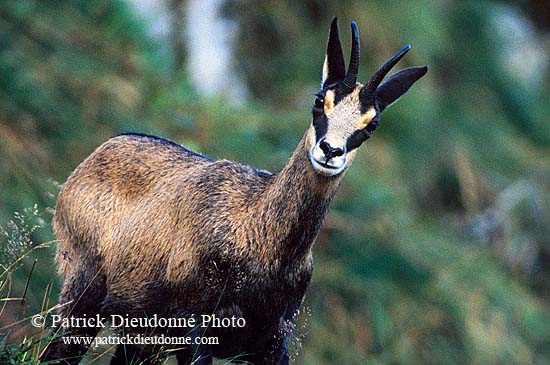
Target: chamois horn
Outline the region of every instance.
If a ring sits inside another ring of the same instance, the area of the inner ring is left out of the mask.
[[[356,22],[353,21],[351,24],[352,32],[352,47],[349,65],[347,73],[343,82],[343,88],[346,93],[348,93],[354,90],[356,83],[358,74],[360,53],[360,45],[358,28]]]
[[[408,44],[404,47],[382,65],[376,72],[369,81],[365,89],[364,94],[371,95],[377,88],[388,73],[397,63],[411,48],[410,44]]]

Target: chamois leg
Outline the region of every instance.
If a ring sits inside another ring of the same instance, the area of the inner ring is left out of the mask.
[[[60,297],[58,313],[61,319],[76,318],[93,317],[100,313],[100,307],[106,293],[105,278],[99,273],[97,265],[80,265],[74,268],[70,274],[65,276],[65,280]],[[86,352],[100,329],[99,326],[92,326],[88,327],[84,325],[75,326],[68,328],[63,328],[62,322],[52,329],[52,334],[53,340],[49,345],[42,361],[51,361],[58,360],[59,364],[68,365],[77,364]],[[90,343],[64,343],[62,339],[71,337],[89,338]],[[94,267],[97,267],[97,270],[89,269]],[[87,270],[83,269],[85,267],[89,268]]]

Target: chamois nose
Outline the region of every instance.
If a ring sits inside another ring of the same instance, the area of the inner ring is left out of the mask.
[[[322,140],[319,144],[320,149],[322,150],[325,155],[327,161],[334,157],[342,156],[344,154],[344,150],[341,148],[333,148],[326,140]]]

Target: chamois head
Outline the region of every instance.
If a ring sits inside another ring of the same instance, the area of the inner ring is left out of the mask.
[[[427,66],[407,68],[393,75],[385,82],[381,83],[385,76],[410,49],[410,45],[406,45],[378,69],[366,85],[357,82],[360,47],[359,35],[356,23],[352,21],[352,50],[348,69],[346,74],[343,54],[338,31],[337,18],[333,19],[331,26],[326,56],[323,69],[321,90],[316,96],[313,108],[312,132],[308,144],[310,160],[315,171],[321,175],[332,176],[341,173],[353,159],[357,148],[370,137],[379,124],[381,113],[401,96],[419,79],[427,73]]]

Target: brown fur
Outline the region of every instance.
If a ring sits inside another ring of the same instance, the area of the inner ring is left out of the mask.
[[[324,177],[316,174],[308,160],[310,130],[305,135],[286,167],[277,176],[226,160],[213,161],[160,138],[138,135],[122,135],[107,141],[77,167],[65,184],[58,198],[54,227],[59,240],[59,269],[65,281],[60,303],[73,302],[60,312],[65,316],[100,313],[106,316],[112,314],[182,316],[223,311],[242,314],[250,325],[241,334],[256,339],[262,344],[255,350],[244,343],[235,343],[229,334],[218,331],[211,332],[232,343],[230,348],[208,350],[209,355],[228,356],[244,352],[259,352],[257,363],[280,362],[271,357],[267,348],[286,346],[284,334],[273,344],[272,335],[265,337],[266,328],[275,333],[281,330],[281,320],[292,320],[303,298],[312,270],[311,248],[329,204],[342,176]],[[63,259],[65,251],[73,260]],[[65,353],[58,347],[54,352]]]
[[[380,68],[368,85],[378,87],[374,91],[354,81],[357,76],[351,65],[358,65],[358,36],[356,24],[352,23],[355,41],[348,73],[344,79],[342,53],[334,18],[323,73],[323,85],[327,79],[338,82],[323,87],[315,102],[312,123],[285,168],[277,175],[226,160],[214,161],[161,138],[134,134],[118,136],[106,142],[77,167],[64,186],[58,198],[54,226],[59,242],[59,269],[64,279],[59,314],[64,317],[125,315],[141,318],[154,316],[187,318],[214,313],[222,317],[243,317],[247,324],[245,328],[221,328],[171,330],[170,336],[217,336],[220,345],[183,347],[177,354],[178,364],[212,364],[212,357],[230,357],[245,353],[241,359],[254,364],[289,364],[288,342],[291,338],[296,314],[303,300],[312,272],[311,249],[333,196],[362,143],[370,137],[379,124],[379,114],[408,90],[413,83],[426,74],[427,67],[407,68],[378,86],[389,64]],[[124,364],[133,357],[141,363],[161,362],[159,347],[118,346],[111,364]],[[68,359],[64,363],[75,364],[88,348],[79,345],[63,346],[62,341],[56,341],[49,348],[44,360]],[[96,328],[72,328],[71,335],[96,336]],[[411,48],[407,45],[388,62],[396,62]]]

